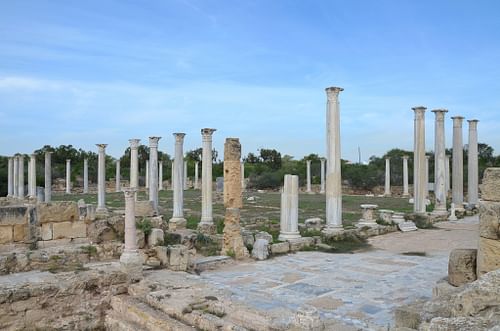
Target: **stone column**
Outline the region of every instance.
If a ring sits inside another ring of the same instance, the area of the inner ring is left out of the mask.
[[[158,154],[158,143],[161,137],[149,137],[149,164],[150,168],[149,175],[149,201],[152,201],[155,214],[158,214]]]
[[[83,172],[83,192],[84,194],[88,194],[88,159],[86,158],[84,159]]]
[[[139,186],[139,167],[138,152],[138,148],[140,143],[140,139],[129,139],[130,147],[130,188],[135,188],[137,193]]]
[[[195,163],[195,176],[194,185],[194,189],[199,189],[199,163],[197,160]]]
[[[284,178],[284,186],[281,195],[281,206],[280,229],[279,240],[284,241],[301,237],[298,227],[298,203],[299,199],[298,190],[298,176],[294,175],[290,175],[286,174]]]
[[[462,124],[464,117],[458,116],[452,117],[453,123],[453,144],[452,167],[452,202],[454,203],[457,210],[463,210],[463,147],[462,128]]]
[[[121,177],[120,164],[120,160],[118,159],[115,163],[116,168],[115,173],[115,192],[120,192],[121,190]]]
[[[71,161],[72,160],[68,159],[66,161],[66,194],[70,194],[71,192]]]
[[[468,120],[469,125],[468,146],[468,203],[469,207],[476,207],[478,204],[478,179],[479,175],[478,170],[478,143],[477,126],[478,120]]]
[[[338,97],[343,88],[337,87],[330,87],[326,89],[327,97],[327,159],[326,182],[326,221],[327,231],[338,230],[343,229],[342,224],[342,203],[341,180],[341,166],[340,133],[340,107]]]
[[[13,157],[9,157],[8,160],[8,193],[7,197],[13,197],[14,195],[14,184],[13,186],[14,180],[14,159]]]
[[[51,160],[51,156],[52,152],[45,152],[45,167],[44,171],[45,181],[45,202],[47,203],[51,202],[51,197],[52,189],[51,191],[52,181]]]
[[[408,170],[408,161],[409,157],[406,155],[404,155],[403,158],[403,197],[409,197],[409,187],[408,182],[409,184],[408,175],[409,175]]]
[[[425,184],[424,188],[425,194],[425,198],[428,199],[429,197],[429,162],[430,156],[426,155],[425,158]]]
[[[126,273],[130,280],[138,280],[142,278],[142,259],[138,251],[136,243],[136,233],[135,210],[135,202],[136,188],[124,188],[123,190],[125,197],[125,245],[124,250],[120,258],[121,269]]]
[[[158,174],[159,179],[158,181],[159,183],[158,190],[161,191],[164,189],[163,184],[163,163],[164,162],[160,161],[158,163],[159,176]]]
[[[432,111],[435,113],[435,137],[434,160],[435,164],[434,169],[434,186],[435,204],[433,214],[447,215],[446,202],[447,193],[446,188],[446,168],[445,145],[445,115],[448,111],[444,109],[437,109]]]
[[[414,212],[417,213],[422,214],[426,212],[425,197],[425,182],[426,178],[425,173],[425,115],[426,107],[414,107],[413,110],[415,114],[414,123]]]
[[[19,197],[20,199],[24,199],[25,195],[24,178],[24,157],[21,153],[18,158],[19,158],[19,162],[18,179],[19,179],[18,184],[18,191]]]
[[[175,161],[174,158],[171,162],[171,186],[170,188],[173,192],[174,188],[174,181],[175,165]]]
[[[149,178],[150,169],[149,160],[146,160],[146,164],[145,169],[146,167],[145,171],[146,169],[145,178],[145,187],[148,188],[149,188],[149,183],[150,179]]]
[[[450,175],[450,156],[446,155],[445,158],[445,180],[446,192],[446,196],[448,196],[448,194],[450,191],[451,187],[450,182],[451,184]]]
[[[384,196],[390,197],[391,196],[391,192],[390,173],[390,159],[391,158],[387,157],[385,159],[385,183]]]
[[[98,148],[98,180],[97,184],[98,188],[98,203],[97,207],[96,212],[101,213],[107,213],[105,198],[106,192],[106,173],[105,160],[106,156],[105,151],[107,144],[95,144]]]
[[[325,160],[326,159],[322,158],[319,160],[321,161],[321,165],[320,169],[321,173],[320,176],[321,180],[321,184],[320,193],[323,194],[325,193]]]
[[[206,128],[201,130],[202,138],[202,211],[201,220],[199,225],[199,229],[205,232],[215,232],[215,227],[213,226],[212,203],[212,187],[213,183],[212,172],[212,136],[216,129]]]
[[[307,160],[306,163],[306,178],[307,182],[306,191],[307,193],[311,193],[311,160]]]
[[[28,191],[27,196],[29,197],[33,196],[31,194],[31,189],[32,185],[31,180],[32,180],[31,171],[31,156],[28,160],[28,168],[27,179],[28,183],[27,187]]]
[[[184,161],[184,168],[183,172],[184,176],[183,183],[183,188],[184,190],[188,190],[188,167],[187,161]]]
[[[242,190],[244,191],[246,189],[245,178],[245,167],[244,162],[239,163],[241,164],[241,171],[240,169],[241,175],[241,182]]]
[[[15,198],[19,198],[19,188],[18,184],[19,180],[19,159],[18,155],[14,155],[13,160],[13,195]]]
[[[29,165],[30,169],[30,184],[29,188],[30,194],[28,195],[32,198],[36,198],[37,194],[36,189],[36,154],[31,154],[30,157],[30,161]]]
[[[173,215],[169,222],[169,229],[174,230],[180,228],[185,228],[186,222],[183,215],[183,177],[184,179],[183,170],[183,144],[185,133],[174,133],[175,141],[175,150],[174,175],[172,182],[173,182]]]

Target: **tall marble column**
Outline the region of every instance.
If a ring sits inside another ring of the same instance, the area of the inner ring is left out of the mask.
[[[159,184],[158,188],[160,192],[161,191],[164,189],[163,184],[163,161],[159,161],[158,163],[159,181],[158,179]]]
[[[121,269],[126,273],[129,279],[138,280],[142,278],[142,259],[138,251],[136,243],[136,233],[135,210],[135,204],[136,188],[124,188],[123,190],[125,197],[125,245],[124,250],[120,258]]]
[[[403,197],[409,197],[409,182],[408,178],[409,173],[408,172],[408,161],[409,157],[406,155],[404,155],[403,158]]]
[[[299,199],[298,188],[298,176],[294,175],[285,175],[284,180],[284,186],[281,195],[281,207],[280,211],[281,215],[280,220],[280,232],[278,240],[284,241],[301,237],[298,227],[298,203]]]
[[[452,201],[455,205],[455,209],[463,209],[463,148],[462,125],[464,117],[456,116],[452,117],[453,123],[453,144],[452,167]]]
[[[425,198],[428,199],[429,197],[429,164],[430,156],[426,155],[425,158],[425,184],[424,188],[425,194]]]
[[[172,159],[171,164],[171,183],[170,188],[173,192],[174,190],[174,180],[175,174],[174,176],[175,172],[175,159]]]
[[[70,194],[71,192],[71,161],[72,160],[68,159],[66,161],[66,194]]]
[[[169,222],[169,228],[175,229],[185,227],[186,223],[183,213],[183,178],[184,180],[183,167],[183,144],[185,133],[174,133],[175,141],[175,153],[174,172],[173,185],[174,189],[173,194],[173,215]]]
[[[445,157],[445,181],[446,191],[446,195],[447,197],[451,189],[450,170],[450,157],[451,156],[447,155]]]
[[[30,197],[32,196],[31,193],[32,182],[31,184],[32,177],[31,174],[31,156],[28,160],[28,165],[27,179],[28,183],[27,187],[28,193],[27,191],[27,196]]]
[[[139,169],[138,148],[140,143],[140,139],[129,139],[130,147],[130,188],[135,188],[137,193],[139,186]]]
[[[342,202],[341,179],[340,122],[340,107],[338,97],[343,88],[337,87],[330,87],[326,89],[327,97],[327,154],[326,189],[326,221],[327,229],[334,230],[343,229],[342,224]]]
[[[306,163],[306,178],[307,182],[306,191],[307,193],[311,193],[311,160],[307,160]]]
[[[188,190],[188,167],[187,161],[184,161],[184,168],[183,175],[184,173],[183,188],[184,190]]]
[[[199,163],[197,160],[195,163],[195,176],[194,185],[194,189],[199,189]]]
[[[115,192],[120,192],[121,190],[121,175],[120,164],[120,160],[118,159],[115,164],[116,168],[115,173]]]
[[[448,111],[444,109],[437,109],[432,111],[435,113],[435,137],[434,160],[435,164],[434,169],[434,187],[435,203],[433,214],[447,214],[446,203],[447,192],[446,189],[446,168],[445,145],[445,116]]]
[[[414,212],[422,214],[426,212],[425,197],[426,176],[425,175],[425,115],[426,107],[414,107],[413,110],[415,114],[414,123]]]
[[[146,160],[146,164],[145,169],[146,167],[145,171],[146,169],[145,178],[145,187],[148,188],[149,188],[149,184],[150,180],[149,177],[150,171],[150,167],[149,160]]]
[[[323,194],[325,193],[325,159],[323,158],[320,159],[321,163],[320,169],[321,173],[320,176],[321,182],[320,193]]]
[[[245,179],[245,166],[243,160],[241,163],[241,185],[243,192],[246,188]]]
[[[479,176],[478,171],[478,143],[477,126],[478,120],[468,120],[469,125],[468,146],[468,205],[471,207],[476,207],[478,204],[478,180]]]
[[[45,152],[45,166],[44,170],[45,182],[45,188],[44,192],[45,198],[45,202],[47,203],[51,202],[51,197],[52,189],[51,191],[52,185],[52,181],[51,160],[51,156],[52,152]]]
[[[391,192],[390,173],[390,159],[391,158],[387,157],[385,159],[385,177],[384,196],[390,197],[391,196]]]
[[[8,193],[7,197],[13,197],[14,195],[14,184],[13,186],[14,180],[14,159],[13,157],[9,157],[8,160]]]
[[[212,173],[212,136],[216,129],[209,128],[205,128],[201,130],[202,140],[202,212],[201,219],[199,227],[210,227],[213,225],[212,204],[212,186],[213,182]]]
[[[98,148],[98,184],[97,182],[98,190],[98,203],[97,207],[96,212],[103,213],[107,213],[105,197],[106,193],[106,173],[105,160],[106,156],[105,151],[107,144],[95,144]]]
[[[158,143],[161,137],[149,137],[149,164],[150,168],[149,175],[149,201],[152,201],[155,214],[158,214]]]
[[[29,176],[30,174],[29,187],[29,196],[32,198],[36,198],[37,194],[36,189],[36,154],[31,154],[30,156],[30,160],[29,165],[30,169]]]
[[[19,198],[19,184],[18,186],[19,178],[19,158],[17,154],[13,156],[13,194],[15,198]]]
[[[19,198],[24,199],[25,195],[24,176],[24,157],[21,153],[18,158],[19,158],[19,162],[18,179],[19,179],[18,184],[18,190]]]

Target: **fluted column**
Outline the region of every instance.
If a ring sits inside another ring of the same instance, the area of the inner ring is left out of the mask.
[[[342,229],[342,203],[341,180],[341,166],[340,133],[340,107],[338,97],[343,88],[337,87],[330,87],[326,89],[327,97],[327,161],[326,184],[326,224],[328,229]]]
[[[458,116],[452,117],[453,123],[453,144],[452,167],[452,201],[455,205],[456,209],[463,209],[463,146],[462,125],[464,117]]]
[[[150,167],[149,160],[146,160],[146,164],[145,169],[146,167],[145,171],[146,169],[145,178],[145,187],[148,188],[149,188],[149,184],[150,180],[149,177],[150,171]]]
[[[384,196],[390,197],[391,196],[391,192],[390,173],[390,159],[391,158],[387,157],[385,159],[385,177]]]
[[[17,154],[16,154],[13,159],[13,195],[15,198],[19,198],[19,184],[18,186],[19,178],[19,158]]]
[[[115,164],[116,168],[115,173],[115,192],[120,192],[121,190],[121,173],[120,164],[120,160],[118,159]]]
[[[445,116],[448,111],[444,109],[437,109],[432,111],[435,113],[435,137],[434,160],[435,164],[434,169],[434,184],[435,204],[433,214],[447,214],[446,203],[447,192],[446,189],[446,167],[445,144]]]
[[[201,218],[200,225],[213,225],[212,204],[212,185],[213,181],[212,174],[212,135],[217,129],[205,128],[201,130],[202,138],[202,214]]]
[[[413,110],[415,114],[414,123],[414,212],[422,214],[426,212],[425,197],[426,176],[425,175],[425,107],[414,107]]]
[[[409,157],[406,155],[404,155],[403,158],[403,197],[409,197],[409,182],[408,178],[409,173],[408,172],[408,161]]]
[[[183,175],[184,173],[183,188],[184,190],[188,190],[188,167],[187,161],[184,161],[184,166]]]
[[[45,182],[45,193],[44,191],[45,197],[45,201],[46,203],[51,202],[51,197],[52,189],[51,191],[52,181],[51,160],[51,156],[52,152],[45,152],[45,166],[44,170]]]
[[[320,176],[321,182],[320,193],[323,194],[325,193],[325,159],[323,158],[320,159],[321,163],[320,169],[321,173]]]
[[[163,161],[159,161],[158,164],[158,168],[159,176],[158,174],[159,179],[158,181],[159,185],[158,187],[159,191],[162,191],[164,189],[163,184]]]
[[[138,280],[142,278],[142,259],[138,251],[136,243],[136,233],[135,210],[135,204],[136,188],[124,188],[123,190],[125,197],[125,245],[124,250],[120,258],[121,269],[126,273],[128,277],[134,280]]]
[[[83,193],[86,194],[88,193],[88,159],[86,158],[84,159],[83,172]]]
[[[130,188],[135,188],[137,193],[139,186],[139,167],[138,152],[138,148],[140,143],[140,139],[129,139],[130,147]]]
[[[66,194],[70,194],[71,192],[71,161],[72,160],[68,159],[66,161]]]
[[[301,237],[298,227],[298,203],[299,199],[298,188],[298,176],[294,175],[285,175],[284,180],[284,186],[281,195],[281,202],[280,233],[278,239],[284,241]]]
[[[195,163],[195,174],[194,185],[194,189],[199,189],[199,163],[197,160]]]
[[[157,215],[158,213],[158,143],[161,137],[149,137],[149,168],[150,166],[149,173],[149,201],[152,201],[154,210]]]
[[[98,148],[98,180],[97,184],[98,188],[98,203],[96,211],[97,212],[105,213],[107,211],[105,198],[106,192],[106,173],[105,160],[106,156],[105,151],[107,144],[95,144]]]
[[[311,193],[311,160],[307,160],[306,163],[306,191],[307,193]]]
[[[19,155],[19,161],[18,180],[19,178],[18,185],[18,190],[19,198],[24,199],[25,195],[24,175],[24,157],[21,153],[21,155]]]
[[[476,207],[478,204],[478,176],[479,178],[478,169],[478,143],[477,126],[478,120],[468,120],[469,125],[468,146],[468,203],[470,207]]]
[[[13,157],[9,157],[8,160],[8,192],[7,197],[13,197],[14,195],[14,184],[13,186],[14,180],[14,159]]]
[[[447,197],[451,189],[450,170],[450,157],[451,156],[447,155],[445,157],[445,183],[446,191],[446,195]]]
[[[186,221],[183,214],[183,178],[184,180],[183,167],[183,144],[185,133],[174,133],[175,141],[175,148],[174,177],[173,181],[174,185],[173,200],[173,216],[170,220],[169,227],[174,228],[185,227]]]

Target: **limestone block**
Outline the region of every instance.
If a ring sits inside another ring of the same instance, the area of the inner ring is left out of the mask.
[[[290,239],[288,241],[290,244],[290,250],[293,251],[298,251],[304,248],[304,247],[313,246],[315,241],[313,237],[300,237],[302,238]]]
[[[58,222],[64,222],[75,221],[79,219],[79,213],[78,206],[76,202],[69,202],[63,201],[65,202],[39,203],[37,206],[37,218],[39,223]]]
[[[152,267],[159,267],[161,265],[161,261],[158,258],[154,257],[149,257],[146,261],[146,263],[145,264]]]
[[[86,223],[81,221],[77,221],[72,223],[72,231],[71,238],[86,238],[87,236],[87,227]]]
[[[479,233],[480,237],[497,240],[500,240],[500,202],[483,201],[479,203]]]
[[[468,283],[475,281],[477,279],[476,274],[476,265],[477,249],[454,249],[450,254],[448,268],[448,280],[451,285],[457,286],[461,286]]]
[[[3,225],[5,226],[0,226],[0,244],[4,244],[9,243],[13,241],[13,229],[11,225]]]
[[[168,255],[168,248],[165,246],[158,246],[154,247],[154,249],[156,252],[156,257],[160,260],[161,264],[161,265],[165,265],[165,266],[169,264]]]
[[[73,230],[72,223],[74,222],[63,222],[53,223],[53,239],[73,238]]]
[[[145,236],[143,231],[141,230],[136,230],[136,246],[138,249],[142,249],[144,248],[146,244],[145,241]]]
[[[482,183],[480,186],[481,196],[482,200],[496,201],[500,202],[500,168],[487,168],[484,172]]]
[[[289,242],[279,242],[281,243],[276,243],[272,244],[270,249],[272,254],[274,255],[279,254],[285,254],[289,252],[290,250],[290,246]]]
[[[53,238],[53,223],[45,223],[41,225],[41,238],[43,241],[52,240]]]
[[[302,306],[297,310],[294,321],[296,327],[300,330],[320,331],[325,330],[325,326],[323,321],[321,320],[320,315],[316,308],[312,306]]]
[[[253,232],[242,229],[241,233],[243,240],[245,246],[253,246],[255,242],[255,240]]]
[[[262,239],[264,239],[268,241],[268,243],[272,243],[273,242],[273,238],[272,235],[267,232],[263,231],[261,231],[255,234],[255,240]]]
[[[265,239],[256,239],[252,252],[252,257],[258,260],[264,260],[268,258],[269,254],[269,248],[268,250],[269,242]]]
[[[164,230],[164,229],[166,226],[166,225],[163,219],[163,216],[159,215],[161,216],[156,216],[151,218],[151,223],[153,228],[158,228]]]
[[[477,277],[480,277],[486,273],[500,268],[500,240],[494,240],[480,237],[479,240],[477,260]]]
[[[452,318],[436,317],[431,320],[429,324],[424,330],[429,331],[452,331],[456,330],[465,331],[485,331],[490,330],[491,323],[485,319],[472,317],[458,317]]]
[[[13,239],[15,242],[19,242],[27,240],[28,238],[27,233],[28,235],[28,226],[23,224],[15,224],[17,225],[13,225]]]
[[[189,265],[190,256],[187,247],[183,245],[173,245],[168,247],[168,264],[170,269],[176,271],[186,271]]]
[[[308,229],[321,230],[323,226],[324,221],[320,218],[309,218],[311,219],[306,219],[304,223],[306,228]]]
[[[28,224],[28,208],[23,206],[6,206],[4,207],[0,207],[0,225]]]
[[[243,208],[242,199],[241,174],[241,166],[240,162],[241,152],[241,146],[238,138],[227,138],[224,147],[224,204],[226,208]]]
[[[153,228],[148,236],[148,245],[151,247],[162,245],[163,245],[164,239],[164,234],[163,230],[157,228]]]
[[[136,217],[150,217],[154,216],[155,212],[154,211],[153,202],[151,201],[137,201],[135,207],[135,213]]]
[[[396,327],[404,327],[414,329],[418,329],[419,325],[420,325],[421,321],[420,309],[416,309],[416,307],[410,306],[406,306],[404,307],[400,307],[395,309],[394,318]]]

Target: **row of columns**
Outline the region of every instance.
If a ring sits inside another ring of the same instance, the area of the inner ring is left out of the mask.
[[[325,164],[326,160],[322,157],[320,160],[321,163],[320,168],[320,184],[320,193],[323,194],[325,193]],[[312,193],[311,184],[311,160],[306,160],[306,193]],[[242,162],[242,166],[243,168],[243,164]]]

